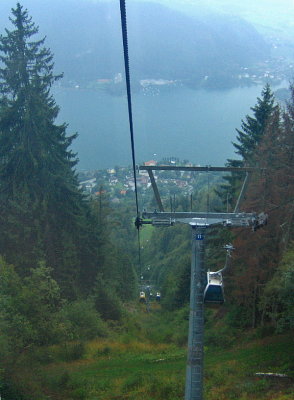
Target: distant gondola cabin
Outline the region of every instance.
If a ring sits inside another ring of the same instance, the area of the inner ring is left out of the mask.
[[[146,301],[146,297],[145,292],[141,291],[143,292],[140,292],[139,300],[141,303],[145,303]]]

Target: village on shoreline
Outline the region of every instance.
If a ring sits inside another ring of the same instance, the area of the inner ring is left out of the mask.
[[[111,204],[118,204],[122,202],[127,198],[133,198],[135,189],[134,177],[132,167],[117,167],[99,170],[91,170],[81,171],[78,173],[79,187],[85,194],[93,198],[98,198],[101,196],[107,196]],[[196,173],[189,171],[154,171],[154,177],[160,191],[163,196],[179,195],[188,196],[194,192],[196,187],[202,188],[207,183],[207,172],[202,172]],[[138,188],[142,196],[147,200],[153,193],[149,176],[147,171],[138,170],[136,179]],[[187,160],[181,161],[175,157],[169,157],[158,162],[154,160],[150,160],[143,163],[143,165],[148,166],[165,165],[190,167],[199,165],[195,165]],[[210,178],[212,183],[220,179],[219,175],[215,174]]]

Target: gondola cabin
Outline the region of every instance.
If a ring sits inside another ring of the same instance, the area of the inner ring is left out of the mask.
[[[221,272],[212,272],[208,271],[207,274],[207,283],[204,292],[204,303],[221,304],[225,303],[224,302],[224,298],[223,281]]]
[[[140,303],[145,303],[146,301],[146,297],[145,292],[141,291],[140,294],[139,299]]]

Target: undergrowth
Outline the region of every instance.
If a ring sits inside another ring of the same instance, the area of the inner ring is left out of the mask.
[[[174,315],[162,313],[158,307],[149,314],[143,306],[133,310],[126,320],[127,328],[113,326],[107,337],[81,342],[68,342],[63,345],[33,350],[24,354],[14,372],[14,387],[18,387],[22,396],[3,395],[1,400],[43,400],[47,399],[68,400],[179,400],[184,397],[186,359],[187,322],[187,310],[180,310]],[[205,350],[204,400],[292,400],[293,379],[292,338],[291,334],[280,336],[271,336],[257,340],[255,333],[251,331],[249,340],[244,331],[230,332],[219,324],[211,325],[211,319],[215,318],[215,311],[208,311]],[[256,376],[258,372],[273,372],[286,374],[289,378],[271,378]]]

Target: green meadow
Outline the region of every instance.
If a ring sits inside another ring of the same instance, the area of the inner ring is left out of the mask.
[[[14,375],[17,382],[13,382],[25,396],[18,399],[29,399],[43,400],[52,398],[60,400],[179,400],[184,398],[186,358],[186,346],[179,343],[179,330],[184,330],[184,325],[162,313],[158,304],[148,314],[143,306],[133,311],[129,330],[113,327],[112,334],[108,337],[86,342],[69,342],[61,346],[54,346],[24,355]],[[232,337],[233,344],[228,344],[221,329],[218,344],[209,344],[210,327],[207,332],[208,340],[205,350],[204,396],[205,400],[293,400],[293,347],[292,336],[286,334],[258,338],[258,332],[240,333],[239,337]],[[287,377],[269,377],[255,374],[268,372],[287,375]],[[35,394],[29,398],[29,391]]]

